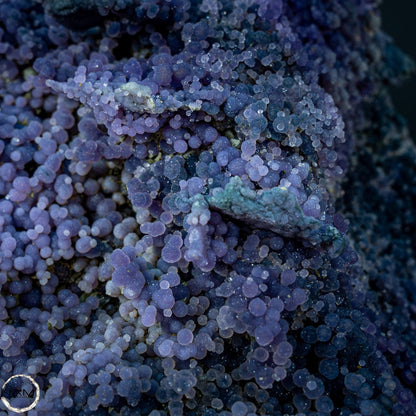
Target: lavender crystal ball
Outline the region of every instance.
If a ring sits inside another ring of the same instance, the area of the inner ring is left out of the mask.
[[[416,190],[416,147],[402,118],[394,112],[388,88],[413,72],[414,64],[382,31],[378,0],[2,0],[0,8],[0,396],[14,403],[35,403],[27,416],[416,416]],[[24,374],[37,382],[40,391],[38,400],[31,389],[8,386],[8,378]],[[6,401],[0,401],[0,416],[10,415]]]

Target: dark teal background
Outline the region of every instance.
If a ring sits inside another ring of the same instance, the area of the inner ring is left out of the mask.
[[[416,0],[384,0],[381,6],[384,31],[393,37],[396,44],[416,61]],[[392,89],[393,100],[396,108],[407,120],[413,137],[416,141],[416,75],[413,75],[411,79],[407,80],[402,86]]]

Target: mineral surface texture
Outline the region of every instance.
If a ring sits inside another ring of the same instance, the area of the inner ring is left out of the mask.
[[[402,119],[394,111],[387,88],[410,74],[414,65],[381,30],[378,0],[0,0],[0,385],[8,385],[7,400],[15,408],[29,407],[34,393],[5,382],[14,375],[24,374],[38,383],[41,397],[28,416],[416,416],[416,148]],[[12,415],[0,401],[0,416]]]

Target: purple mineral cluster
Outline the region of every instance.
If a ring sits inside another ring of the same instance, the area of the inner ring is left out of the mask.
[[[31,376],[40,385],[40,400],[27,416],[410,416],[416,413],[416,263],[415,255],[416,149],[401,118],[395,115],[387,87],[413,71],[413,64],[380,29],[378,0],[49,0],[3,0],[0,9],[0,386],[16,373]],[[0,404],[0,415],[8,415],[4,402]]]

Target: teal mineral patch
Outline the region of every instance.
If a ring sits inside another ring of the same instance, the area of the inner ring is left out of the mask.
[[[269,190],[262,191],[255,191],[251,189],[238,177],[232,177],[225,188],[216,188],[208,199],[211,207],[231,217],[256,227],[272,231],[282,236],[292,238],[301,238],[313,245],[330,244],[334,247],[334,254],[341,252],[345,244],[342,236],[336,228],[310,216],[305,215],[294,194],[284,187],[275,187]]]

